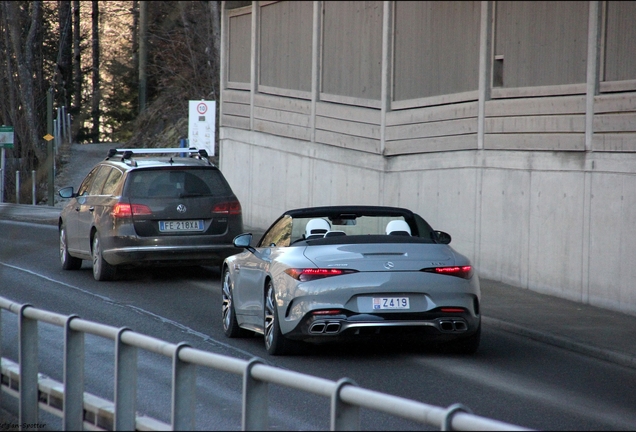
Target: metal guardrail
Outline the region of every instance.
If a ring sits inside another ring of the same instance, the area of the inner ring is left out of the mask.
[[[360,430],[360,408],[370,409],[445,430],[465,430],[520,431],[529,429],[472,414],[465,406],[458,404],[443,408],[358,387],[353,381],[344,378],[336,382],[267,365],[257,358],[242,360],[195,349],[184,343],[175,344],[137,333],[125,327],[119,328],[84,320],[75,315],[67,316],[21,304],[0,297],[0,341],[2,335],[1,314],[4,309],[17,315],[19,364],[1,357],[1,391],[18,399],[20,425],[33,425],[37,429],[39,408],[61,417],[63,430],[195,430],[196,383],[195,366],[202,366],[243,376],[242,430],[265,430],[268,426],[268,384],[274,384],[326,397],[330,400],[330,430]],[[171,425],[136,413],[137,359],[138,348],[172,358],[171,411]],[[85,333],[115,341],[114,401],[105,400],[84,391]],[[64,331],[63,384],[38,374],[38,325],[39,321],[62,327]]]

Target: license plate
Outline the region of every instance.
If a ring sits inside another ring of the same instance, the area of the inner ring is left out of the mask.
[[[160,232],[174,232],[197,231],[203,231],[204,227],[203,220],[183,220],[181,221],[159,221],[159,228]]]
[[[410,309],[409,301],[409,297],[389,297],[387,298],[373,298],[373,310],[398,309]]]

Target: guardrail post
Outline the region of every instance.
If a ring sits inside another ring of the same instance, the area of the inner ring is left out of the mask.
[[[36,205],[36,171],[34,170],[32,170],[32,205]]]
[[[83,332],[73,330],[70,326],[73,319],[79,317],[76,315],[72,315],[66,318],[65,328],[64,367],[63,373],[64,385],[63,418],[63,430],[83,430],[84,408],[84,368],[85,358],[84,343],[85,337]]]
[[[20,174],[19,170],[16,170],[16,204],[20,204]]]
[[[118,431],[123,430],[131,431],[136,429],[136,400],[137,378],[137,348],[133,346],[127,345],[121,340],[122,334],[131,329],[125,328],[120,328],[115,341],[115,388],[114,403],[115,407],[114,430]]]
[[[263,363],[260,359],[254,358],[247,363],[243,377],[243,402],[242,425],[242,430],[246,431],[255,430],[267,430],[268,426],[268,383],[252,378],[251,371],[254,366]]]
[[[464,412],[472,414],[472,410],[462,404],[454,404],[448,407],[444,415],[441,427],[441,431],[453,431],[452,425],[452,421],[455,414],[459,412]]]
[[[2,334],[3,336],[2,329],[2,308],[0,308],[0,409],[2,406],[2,392],[3,394],[2,387]],[[0,173],[1,175],[1,171],[0,169]]]
[[[20,306],[18,327],[19,335],[19,368],[20,374],[19,397],[19,423],[31,425],[35,428],[38,422],[38,326],[37,320],[28,319],[24,314],[25,309],[32,306],[28,304]]]
[[[331,398],[331,431],[340,431],[347,430],[351,431],[356,430],[360,430],[360,423],[359,406],[353,405],[343,402],[340,397],[340,393],[343,387],[349,385],[358,386],[355,382],[347,378],[342,378],[337,382]]]
[[[180,350],[190,345],[181,342],[176,348],[173,355],[172,396],[172,430],[176,431],[185,430],[195,430],[196,385],[196,365],[182,361],[179,357]]]

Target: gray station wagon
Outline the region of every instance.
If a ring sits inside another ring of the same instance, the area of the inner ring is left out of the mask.
[[[144,265],[220,265],[225,258],[240,251],[233,244],[234,237],[243,231],[242,211],[240,203],[220,170],[210,162],[206,150],[178,148],[165,149],[111,149],[104,161],[100,162],[89,172],[76,191],[71,186],[59,189],[59,196],[70,199],[59,215],[59,249],[62,268],[66,270],[80,269],[83,260],[92,260],[94,278],[99,281],[115,279],[117,268]]]

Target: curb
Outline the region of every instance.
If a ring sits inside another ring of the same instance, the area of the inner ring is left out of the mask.
[[[530,338],[535,340],[568,350],[613,363],[634,369],[636,369],[636,357],[601,348],[578,342],[568,338],[530,329],[519,325],[493,318],[482,316],[482,322],[490,326],[505,331]]]

